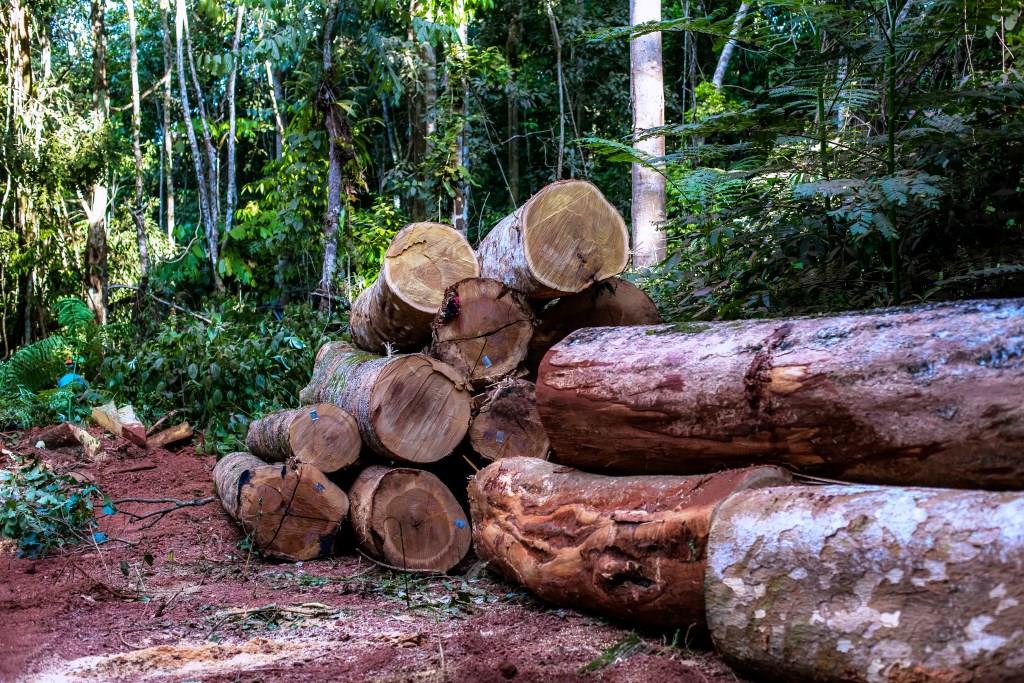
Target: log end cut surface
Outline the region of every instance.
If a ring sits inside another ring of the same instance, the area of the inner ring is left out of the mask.
[[[572,180],[549,184],[530,199],[525,207],[521,223],[526,261],[537,280],[554,291],[571,293],[581,291],[594,282],[616,275],[625,269],[629,257],[628,234],[623,218],[597,188],[589,182]]]
[[[384,449],[410,462],[434,462],[448,455],[464,437],[468,428],[471,411],[471,395],[461,376],[444,363],[420,354],[413,354],[392,360],[379,372],[369,397],[369,414],[373,422],[374,431]]]
[[[415,309],[431,314],[435,313],[440,306],[446,288],[462,279],[479,275],[479,266],[475,253],[465,237],[449,226],[437,223],[422,222],[410,224],[396,235],[385,255],[382,275],[387,281],[390,290]]]
[[[469,550],[471,543],[471,531],[467,516],[450,491],[435,475],[421,470],[372,466],[362,472],[351,487],[353,527],[362,548],[374,557],[394,567],[418,570],[448,571],[461,561]]]
[[[469,438],[472,449],[486,459],[493,461],[509,457],[530,457],[548,459],[549,441],[536,406],[535,384],[524,380],[515,380],[500,385],[491,392],[470,425]]]
[[[298,409],[289,426],[289,441],[296,459],[300,462],[310,464],[324,472],[329,473],[341,470],[352,465],[357,461],[362,444],[356,420],[351,414],[336,405],[325,403],[321,403]]]

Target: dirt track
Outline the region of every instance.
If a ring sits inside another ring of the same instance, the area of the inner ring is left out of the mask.
[[[9,546],[0,551],[0,681],[571,681],[576,680],[718,682],[739,680],[710,653],[685,647],[686,633],[632,635],[628,630],[571,611],[555,610],[490,577],[480,565],[467,560],[454,577],[411,577],[382,570],[356,555],[295,565],[260,563],[238,544],[242,537],[216,502],[172,512],[144,530],[151,518],[134,523],[122,512],[100,519],[100,529],[112,539],[97,548],[82,547],[44,560],[17,559]],[[164,450],[145,452],[122,441],[103,440],[109,457],[99,465],[76,465],[76,450],[35,451],[54,467],[90,477],[114,500],[130,497],[192,499],[210,495],[213,458],[195,455],[190,447],[174,453]],[[121,509],[142,513],[162,506],[125,504]],[[31,433],[22,439],[21,453],[33,452]],[[128,579],[122,574],[122,560],[128,564]]]

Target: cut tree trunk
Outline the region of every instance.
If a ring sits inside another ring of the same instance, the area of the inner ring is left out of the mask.
[[[623,218],[594,185],[586,181],[566,180],[549,184],[496,225],[481,242],[478,252],[482,276],[501,281],[531,298],[548,299],[578,292],[596,282],[621,273],[626,267],[629,255],[629,238]]]
[[[194,430],[188,422],[182,422],[148,437],[148,444],[152,447],[163,447],[189,439],[193,436]]]
[[[440,308],[445,291],[451,285],[465,278],[475,277],[480,273],[477,258],[465,237],[449,226],[436,223],[422,222],[406,226],[393,239],[385,255],[380,273],[376,281],[358,296],[351,308],[350,326],[354,343],[363,349],[379,353],[391,350],[407,351],[421,349],[430,339],[431,323]]]
[[[42,441],[47,448],[52,448],[76,445],[80,445],[88,460],[93,460],[101,450],[101,442],[85,430],[75,425],[65,421],[42,430],[36,437],[36,441]]]
[[[706,589],[708,623],[717,649],[730,663],[752,674],[752,680],[825,681],[1019,681],[1024,671],[1024,583],[1020,580],[1024,559],[1024,494],[857,486],[768,488],[736,495],[721,505],[711,526]]]
[[[529,346],[526,365],[535,374],[545,353],[569,334],[579,329],[593,327],[626,326],[657,324],[663,321],[654,303],[647,294],[628,281],[616,277],[600,282],[577,294],[561,298],[545,307],[538,316],[539,320]]]
[[[628,623],[658,626],[682,626],[704,622],[705,551],[711,519],[717,506],[734,491],[786,483],[790,478],[784,470],[768,467],[726,471],[704,476],[656,476],[611,477],[586,473],[532,458],[508,458],[482,469],[470,483],[470,496],[476,554],[510,578],[552,603],[595,611]]]
[[[311,465],[328,475],[351,466],[357,461],[362,443],[357,422],[347,411],[331,403],[318,403],[297,409],[278,411],[250,423],[246,443],[250,452],[270,462],[284,462],[294,458],[299,462]]]
[[[480,409],[472,419],[469,431],[469,441],[472,449],[486,459],[492,461],[510,457],[528,457],[548,459],[549,441],[537,410],[534,383],[523,380],[511,380],[500,384],[482,396]]]
[[[309,560],[331,552],[337,532],[349,511],[349,501],[345,493],[311,465],[300,464],[295,467],[282,464],[270,465],[249,453],[240,452],[227,455],[216,464],[212,475],[224,509],[251,535],[253,546],[269,556],[298,561]]]
[[[140,447],[147,447],[147,431],[145,425],[136,417],[133,406],[128,404],[119,408],[112,402],[92,408],[91,417],[97,424],[113,435],[122,437]]]
[[[433,324],[433,341],[430,353],[466,375],[475,387],[483,387],[513,373],[525,358],[534,327],[534,316],[528,301],[521,293],[496,280],[485,278],[469,278],[454,284],[446,291],[442,305]]]
[[[399,569],[446,572],[459,563],[469,550],[471,543],[471,530],[465,513],[448,488],[433,474],[418,469],[371,466],[361,472],[350,489],[352,505],[352,526],[361,548],[373,558]]]
[[[421,354],[380,357],[357,350],[343,342],[330,342],[318,351],[311,383],[299,393],[302,403],[334,403],[355,416],[364,444],[384,457],[412,464],[434,462],[448,455],[466,435],[471,413],[471,396],[462,376],[443,362]]]
[[[633,473],[694,473],[750,464],[783,464],[820,476],[875,483],[1004,488],[1024,486],[1024,299],[936,304],[825,317],[578,330],[554,347],[543,359],[537,385],[538,406],[557,461],[584,469]]]

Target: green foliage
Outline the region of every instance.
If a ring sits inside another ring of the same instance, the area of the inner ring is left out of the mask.
[[[104,361],[101,371],[105,389],[120,403],[131,402],[141,414],[156,417],[175,408],[205,433],[207,450],[223,453],[243,448],[248,423],[256,416],[296,404],[298,392],[309,380],[316,351],[331,336],[339,334],[343,323],[314,311],[305,305],[290,306],[279,312],[256,310],[235,304],[213,315],[214,325],[188,316],[174,315],[165,320],[154,333],[140,344],[129,339],[115,340]]]
[[[52,336],[24,346],[17,350],[0,368],[0,392],[16,391],[22,389],[34,391],[55,386],[57,379],[65,370],[65,361],[70,357],[71,345],[61,336]]]
[[[0,469],[0,535],[16,541],[20,554],[31,557],[38,557],[60,548],[89,540],[96,525],[93,509],[94,500],[103,499],[102,495],[96,485],[78,482],[70,476],[58,474],[38,460],[23,460],[12,456],[9,469]],[[102,535],[97,534],[96,542],[103,541]]]
[[[647,645],[636,633],[630,632],[624,637],[602,651],[600,655],[580,668],[578,673],[592,673],[637,654],[641,653],[648,649]]]

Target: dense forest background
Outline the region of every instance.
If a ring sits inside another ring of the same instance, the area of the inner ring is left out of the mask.
[[[653,241],[638,253],[629,276],[647,289],[669,320],[810,313],[945,298],[1018,295],[1024,290],[1022,171],[1024,164],[1024,86],[1015,56],[1024,48],[1020,1],[915,0],[736,2],[621,0],[361,0],[8,0],[0,12],[3,110],[0,185],[0,427],[78,416],[101,399],[131,400],[148,417],[176,408],[200,423],[217,449],[232,450],[251,416],[293,401],[321,340],[343,333],[347,302],[374,278],[391,235],[411,219],[451,222],[476,244],[497,221],[545,184],[566,176],[590,179]],[[657,60],[637,61],[637,46],[658,47]],[[637,177],[654,178],[638,194]]]

